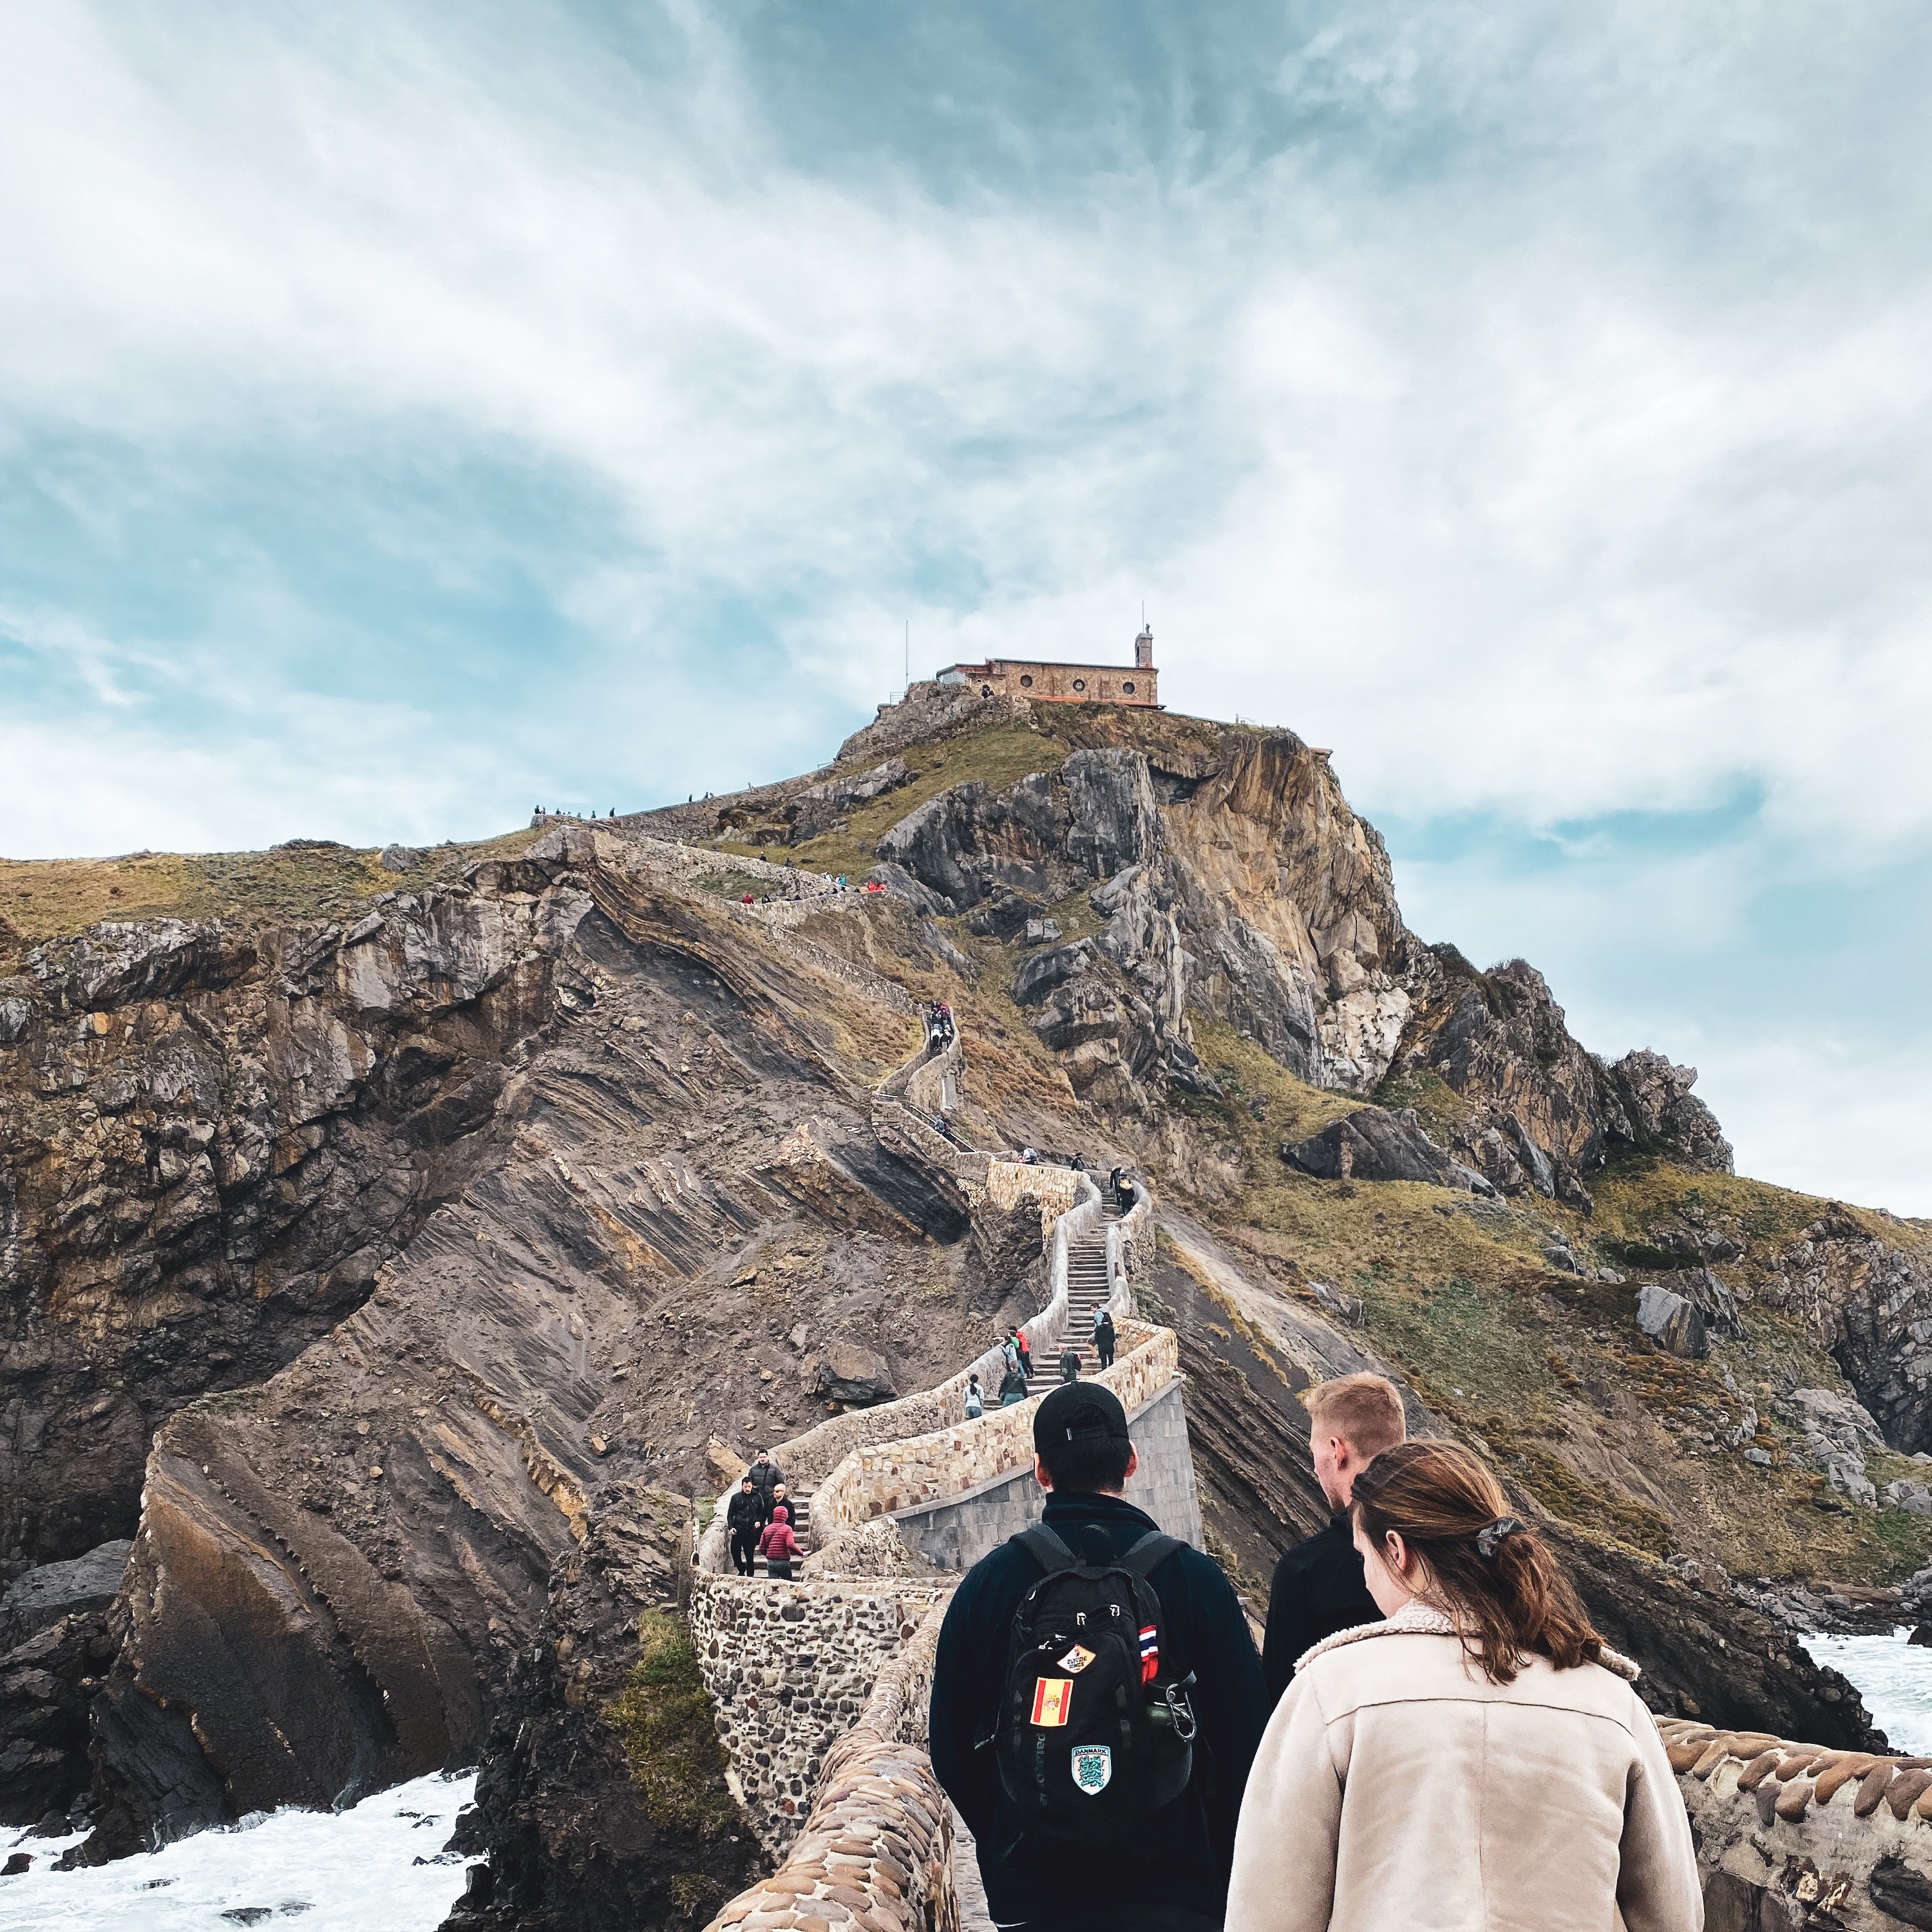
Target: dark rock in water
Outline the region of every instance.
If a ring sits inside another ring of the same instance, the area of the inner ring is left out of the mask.
[[[64,1831],[68,1810],[86,1790],[90,1778],[88,1712],[95,1681],[109,1666],[116,1648],[106,1604],[92,1609],[71,1610],[0,1656],[0,1823],[21,1827],[51,1816]],[[30,1570],[23,1582],[41,1574]],[[98,1594],[82,1599],[98,1604]]]
[[[763,1867],[755,1837],[725,1788],[721,1759],[711,1784],[695,1779],[674,1814],[656,1810],[631,1773],[622,1736],[610,1715],[639,1658],[640,1618],[647,1609],[660,1621],[672,1618],[689,1547],[688,1504],[664,1492],[628,1492],[623,1510],[596,1526],[582,1550],[568,1552],[556,1564],[538,1642],[518,1649],[483,1752],[475,1803],[460,1814],[450,1849],[486,1862],[470,1865],[464,1893],[444,1924],[452,1932],[636,1932],[636,1928],[701,1926]],[[699,1695],[704,1740],[715,1751],[708,1701]]]
[[[263,1922],[273,1916],[272,1909],[266,1906],[241,1906],[223,1910],[220,1916],[224,1919],[238,1924],[251,1926]]]
[[[1932,1648],[1932,1624],[1920,1623],[1913,1628],[1908,1641],[1910,1645]]]
[[[1453,1186],[1493,1192],[1488,1184],[1456,1162],[1430,1138],[1412,1110],[1396,1112],[1368,1106],[1327,1126],[1300,1143],[1282,1146],[1281,1158],[1303,1172],[1319,1178],[1381,1181],[1406,1180]]]
[[[1704,1359],[1710,1354],[1710,1342],[1704,1316],[1688,1299],[1657,1283],[1642,1285],[1636,1293],[1636,1319],[1640,1330],[1660,1347],[1687,1359]]]
[[[118,1540],[100,1544],[80,1557],[38,1566],[21,1575],[0,1598],[0,1652],[8,1651],[71,1613],[105,1611],[113,1602],[132,1547],[130,1540]]]
[[[34,1861],[31,1854],[16,1851],[8,1856],[3,1866],[0,1866],[0,1876],[10,1876],[26,1874],[31,1868]]]

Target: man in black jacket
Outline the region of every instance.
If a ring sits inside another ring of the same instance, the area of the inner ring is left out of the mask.
[[[1328,1527],[1288,1550],[1278,1562],[1273,1581],[1262,1659],[1270,1708],[1292,1682],[1298,1661],[1309,1648],[1340,1630],[1381,1619],[1382,1614],[1367,1590],[1347,1512],[1355,1478],[1374,1456],[1406,1439],[1402,1400],[1392,1383],[1380,1376],[1364,1372],[1317,1384],[1304,1398],[1310,1417],[1311,1460],[1334,1514]]]
[[[1138,1855],[1086,1856],[1022,1839],[991,1747],[977,1748],[994,1729],[1014,1614],[1043,1572],[1040,1561],[1016,1542],[1008,1542],[976,1564],[955,1592],[939,1637],[932,1686],[929,1746],[933,1768],[974,1837],[991,1916],[1000,1928],[1030,1932],[1214,1932],[1222,1925],[1236,1818],[1268,1708],[1258,1661],[1240,1604],[1217,1564],[1185,1546],[1155,1564],[1148,1578],[1159,1598],[1174,1676],[1194,1675],[1192,1700],[1199,1724],[1192,1778],[1184,1794],[1156,1814]],[[1042,1520],[1076,1554],[1109,1561],[1159,1526],[1124,1498],[1124,1485],[1138,1465],[1120,1400],[1105,1385],[1083,1381],[1058,1388],[1042,1402],[1035,1420],[1036,1478],[1048,1492]]]
[[[774,1491],[784,1480],[780,1470],[767,1451],[760,1451],[747,1473],[760,1502],[761,1512],[760,1528],[770,1521]]]
[[[733,1494],[728,1507],[727,1525],[734,1566],[736,1574],[746,1576],[754,1575],[759,1537],[764,1525],[765,1506],[748,1473],[742,1480],[740,1490]]]

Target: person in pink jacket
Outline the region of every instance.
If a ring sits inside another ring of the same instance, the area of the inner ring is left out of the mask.
[[[1349,1513],[1369,1590],[1386,1619],[1338,1632],[1306,1652],[1264,1735],[1247,1785],[1237,1830],[1226,1924],[1252,1932],[1701,1932],[1704,1911],[1688,1819],[1653,1719],[1633,1688],[1638,1669],[1603,1642],[1545,1544],[1514,1517],[1490,1470],[1460,1444],[1418,1441],[1384,1450],[1355,1479]]]
[[[760,1542],[760,1553],[766,1560],[768,1576],[774,1580],[791,1580],[793,1575],[793,1564],[802,1554],[790,1526],[790,1510],[784,1503],[774,1504],[772,1520],[763,1532]]]

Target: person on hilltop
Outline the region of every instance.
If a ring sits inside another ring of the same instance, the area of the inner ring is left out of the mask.
[[[1258,1664],[1239,1599],[1214,1560],[1169,1537],[1123,1495],[1138,1463],[1121,1402],[1102,1384],[1083,1382],[1056,1388],[1042,1400],[1034,1423],[1036,1480],[1048,1493],[1042,1521],[981,1559],[955,1591],[937,1645],[928,1718],[932,1768],[974,1838],[990,1917],[1005,1932],[1214,1932],[1222,1926],[1236,1818],[1268,1708]]]
[[[1262,1660],[1271,1704],[1286,1690],[1301,1654],[1336,1631],[1378,1619],[1381,1614],[1364,1580],[1362,1562],[1352,1539],[1348,1511],[1354,1482],[1375,1456],[1406,1439],[1406,1422],[1401,1396],[1391,1382],[1382,1376],[1361,1372],[1317,1384],[1304,1398],[1310,1417],[1311,1460],[1332,1514],[1329,1526],[1286,1551],[1277,1562],[1272,1582]]]
[[[1079,1380],[1082,1371],[1082,1359],[1078,1348],[1070,1339],[1061,1351],[1058,1362],[1060,1378],[1063,1384],[1073,1383]]]
[[[970,1420],[979,1419],[984,1414],[984,1396],[977,1372],[969,1372],[969,1379],[964,1400],[964,1418]]]
[[[754,1573],[754,1562],[764,1521],[764,1504],[748,1473],[730,1499],[727,1513],[727,1526],[734,1571],[748,1576]]]
[[[760,1554],[766,1559],[768,1578],[778,1580],[792,1580],[794,1564],[803,1555],[790,1526],[790,1511],[782,1502],[775,1506],[772,1520],[763,1532],[759,1544]]]
[[[760,1451],[748,1472],[748,1477],[760,1499],[760,1526],[770,1521],[774,1491],[782,1482],[782,1473],[768,1450]]]
[[[1548,1548],[1508,1511],[1502,1489],[1476,1455],[1459,1444],[1424,1441],[1388,1448],[1355,1478],[1349,1514],[1370,1592],[1385,1621],[1334,1634],[1302,1656],[1294,1682],[1270,1718],[1246,1789],[1228,1896],[1228,1922],[1246,1932],[1384,1932],[1394,1927],[1535,1927],[1538,1932],[1695,1932],[1704,1922],[1699,1874],[1686,1810],[1654,1723],[1634,1688],[1638,1668],[1604,1643]]]

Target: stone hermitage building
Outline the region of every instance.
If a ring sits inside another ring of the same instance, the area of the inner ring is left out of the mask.
[[[981,696],[1023,697],[1033,700],[1076,703],[1098,702],[1158,709],[1157,672],[1154,664],[1151,628],[1144,628],[1135,640],[1135,662],[1132,668],[1078,663],[992,658],[981,663],[957,663],[938,672],[937,682],[942,686],[976,686]]]

